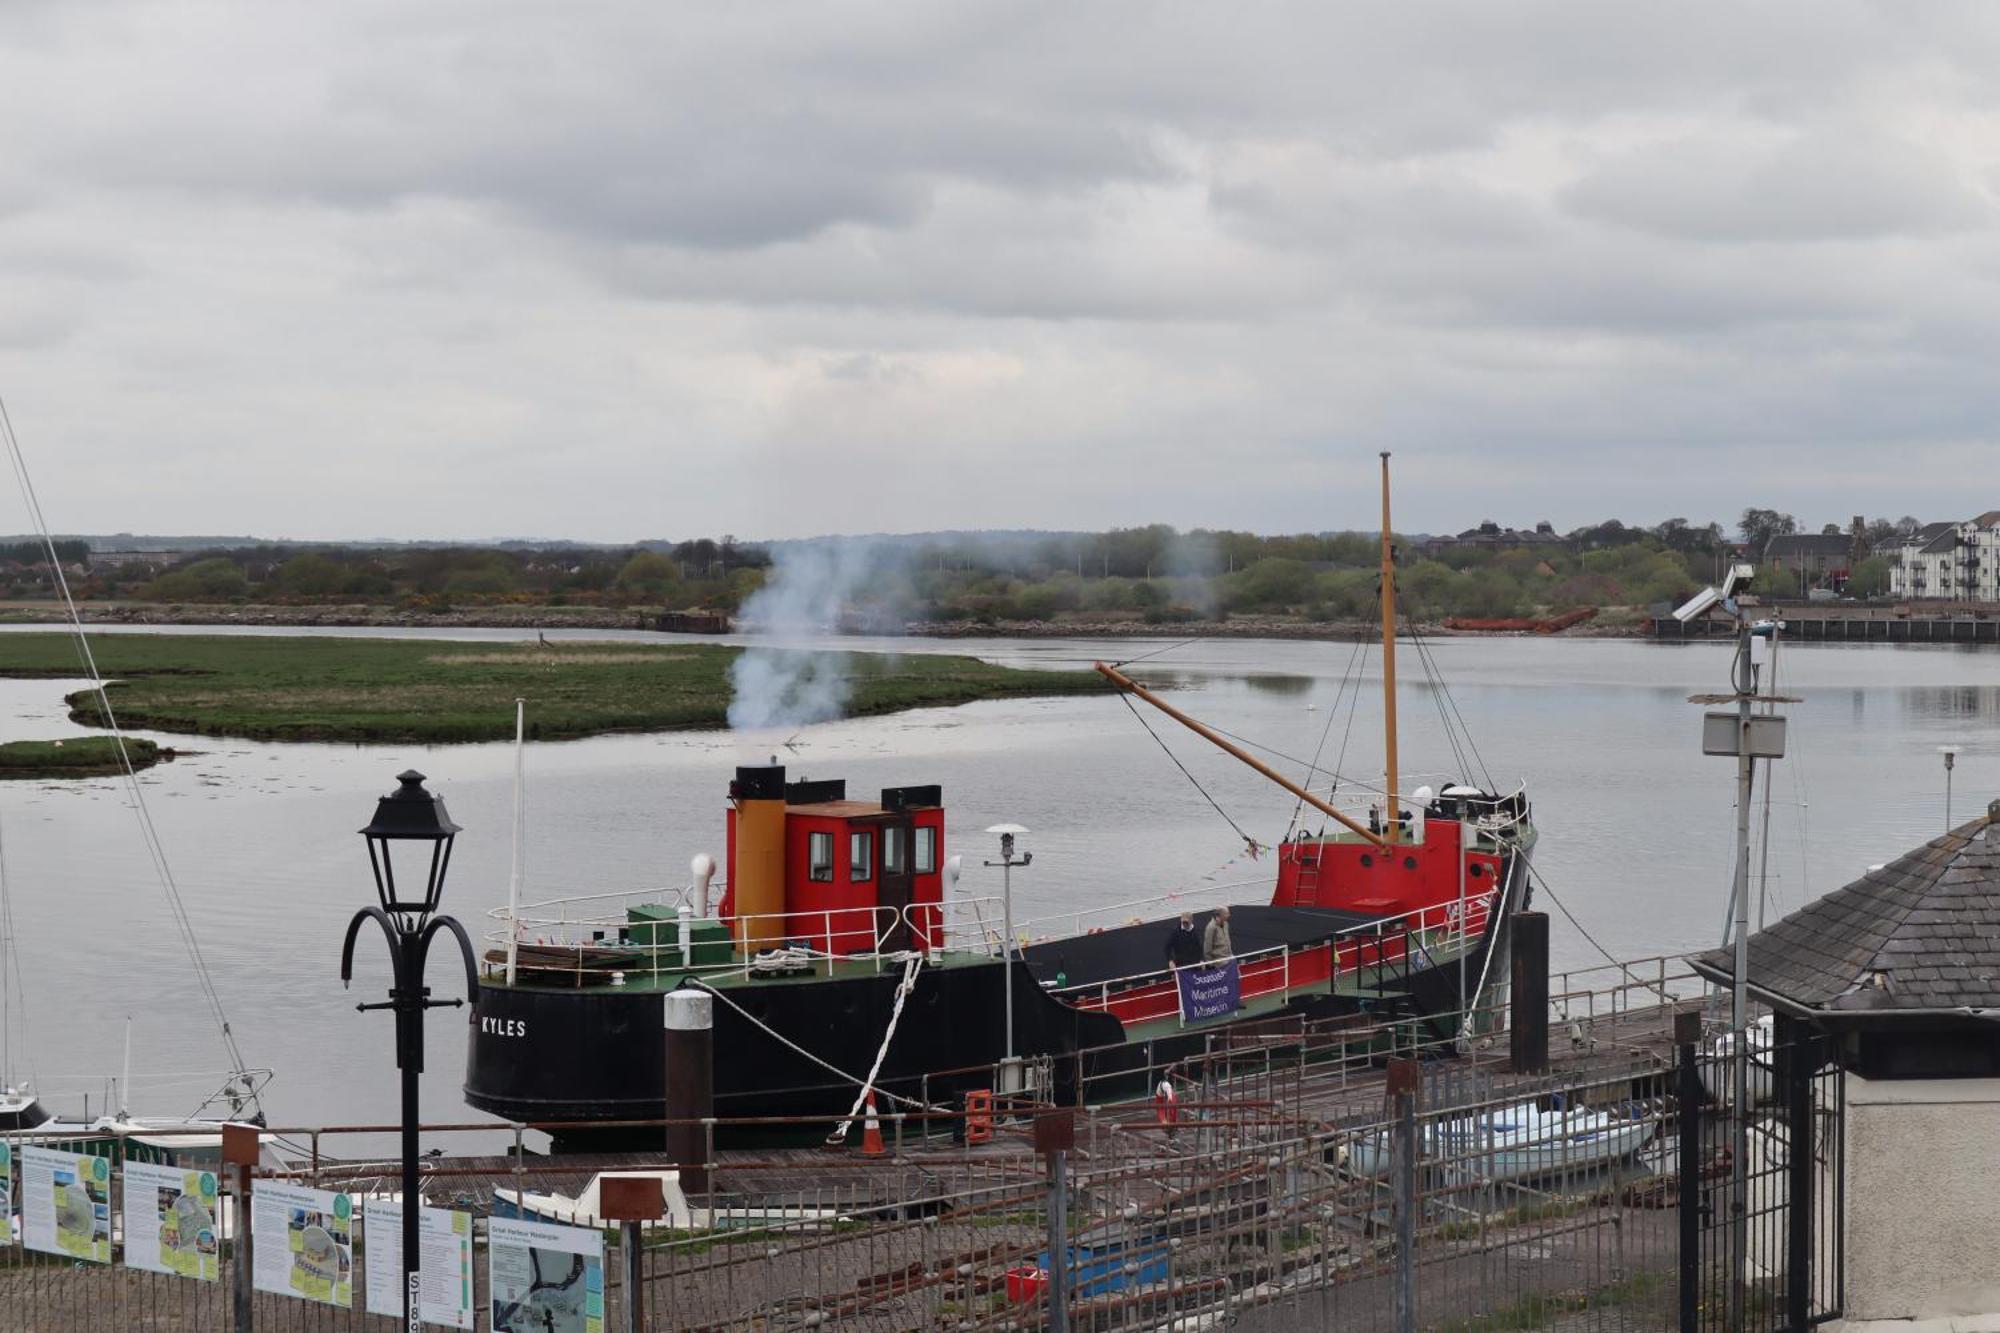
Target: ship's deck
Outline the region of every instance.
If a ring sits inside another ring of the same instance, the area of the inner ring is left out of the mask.
[[[1120,980],[1166,969],[1166,947],[1178,920],[1177,915],[1026,946],[1021,955],[1038,981],[1073,987]],[[1340,932],[1368,925],[1372,916],[1315,908],[1243,904],[1231,906],[1230,932],[1235,955],[1247,955],[1285,947],[1299,947],[1323,942]],[[1211,911],[1194,913],[1196,931],[1204,930],[1213,915]]]

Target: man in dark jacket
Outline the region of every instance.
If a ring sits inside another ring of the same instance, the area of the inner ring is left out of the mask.
[[[1200,962],[1202,955],[1202,940],[1194,925],[1192,915],[1187,912],[1182,912],[1176,927],[1169,936],[1166,946],[1166,956],[1171,966],[1178,967],[1191,966]]]

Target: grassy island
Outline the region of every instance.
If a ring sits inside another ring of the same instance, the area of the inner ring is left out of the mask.
[[[52,779],[115,775],[124,772],[114,738],[107,736],[87,736],[55,741],[19,741],[0,744],[0,779]],[[159,761],[163,753],[154,742],[137,738],[126,738],[127,753],[135,769],[143,769]]]
[[[92,645],[120,723],[127,728],[269,740],[462,742],[511,739],[515,697],[527,697],[530,733],[538,739],[571,739],[606,733],[724,728],[731,696],[730,666],[744,649],[706,644],[622,642],[511,643],[332,637],[143,635],[98,636]],[[834,671],[848,687],[844,715],[855,716],[1005,697],[1076,693],[1105,688],[1092,673],[1010,669],[959,655],[836,653]],[[74,677],[80,674],[71,638],[53,634],[0,634],[0,677]],[[71,718],[88,726],[103,723],[93,694],[70,694]]]

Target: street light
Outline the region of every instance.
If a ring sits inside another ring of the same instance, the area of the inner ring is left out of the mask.
[[[1943,745],[1936,748],[1943,757],[1945,774],[1945,827],[1948,832],[1952,827],[1952,776],[1956,755],[1961,752],[1962,747],[1955,745]]]
[[[1031,863],[1032,853],[1023,853],[1018,859],[1014,855],[1016,837],[1030,832],[1022,825],[1002,822],[984,830],[999,836],[1001,860],[984,862],[988,868],[997,866],[1003,869],[1003,968],[1005,1056],[1002,1068],[1003,1092],[1019,1091],[1012,1083],[1015,1070],[1015,1049],[1012,992],[1014,937],[1011,907],[1011,869],[1016,866],[1024,867]]]
[[[365,920],[375,919],[387,937],[392,959],[392,984],[388,1002],[357,1004],[358,1011],[388,1009],[396,1014],[396,1052],[402,1087],[402,1255],[405,1327],[413,1333],[421,1329],[419,1290],[418,1076],[423,1068],[423,1011],[431,1007],[460,1007],[464,999],[433,1001],[423,979],[430,944],[441,929],[456,936],[465,966],[467,997],[476,994],[477,976],[471,941],[461,924],[451,917],[436,914],[458,825],[450,820],[442,799],[424,789],[422,774],[411,769],[399,775],[399,789],[379,799],[374,819],[364,830],[380,905],[361,908],[349,922],[342,950],[341,977],[345,988],[351,981],[354,946]],[[429,863],[422,871],[421,897],[415,893],[415,867],[406,866],[404,884],[398,885],[392,857],[392,843],[430,844]]]

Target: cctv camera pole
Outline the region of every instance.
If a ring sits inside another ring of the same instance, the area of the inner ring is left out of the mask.
[[[1752,627],[1748,617],[1737,611],[1737,656],[1733,671],[1738,701],[1736,827],[1733,933],[1734,955],[1731,1015],[1733,1070],[1734,1139],[1732,1155],[1730,1312],[1729,1327],[1741,1328],[1747,1253],[1746,1167],[1748,1154],[1749,1092],[1747,1028],[1748,903],[1750,852],[1749,825],[1754,769],[1751,741],[1752,699],[1756,692],[1757,671],[1752,659]]]

